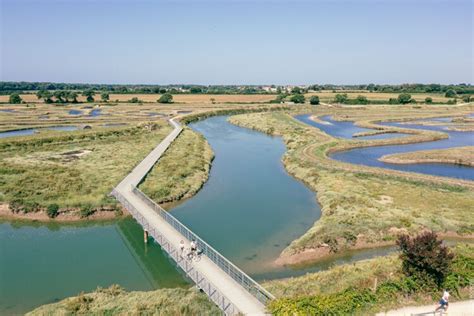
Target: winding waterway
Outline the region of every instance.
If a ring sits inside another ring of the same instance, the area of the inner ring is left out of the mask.
[[[470,180],[474,180],[474,168],[458,165],[437,163],[405,164],[391,164],[380,161],[379,158],[385,155],[423,150],[440,149],[465,146],[474,146],[474,132],[463,132],[449,131],[445,125],[430,126],[417,124],[405,124],[394,122],[388,123],[381,123],[381,125],[439,131],[447,133],[449,138],[441,140],[421,143],[358,148],[334,153],[330,157],[337,160],[350,163],[391,169],[405,171]],[[330,124],[323,124],[315,122],[309,118],[311,115],[298,115],[296,119],[322,130],[332,136],[344,138],[351,138],[354,133],[361,131],[359,127],[355,126],[353,122],[341,122],[329,120]],[[401,137],[405,134],[395,133],[383,134],[375,136],[364,137],[364,139],[376,139],[392,137]],[[440,123],[448,121],[445,117],[443,120],[436,120]],[[323,117],[324,121],[329,118]]]
[[[393,248],[376,249],[345,253],[338,257],[309,266],[289,268],[273,267],[272,262],[291,241],[300,236],[320,217],[320,211],[314,194],[300,182],[288,175],[280,161],[286,147],[281,139],[232,125],[226,121],[226,117],[213,117],[190,125],[191,128],[203,134],[215,152],[215,156],[209,180],[198,194],[171,209],[172,213],[232,261],[257,280],[298,275],[327,268],[332,265],[389,253]],[[128,290],[149,290],[164,287],[189,286],[189,284],[155,243],[143,244],[142,229],[132,218],[108,223],[72,225],[26,223],[17,221],[0,223],[0,314],[23,313],[37,306],[56,301],[83,291],[92,291],[98,286],[106,287],[112,284],[119,284]]]

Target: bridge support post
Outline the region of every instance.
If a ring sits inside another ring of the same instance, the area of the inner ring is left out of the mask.
[[[148,232],[145,228],[144,233],[144,243],[147,244],[148,242]]]

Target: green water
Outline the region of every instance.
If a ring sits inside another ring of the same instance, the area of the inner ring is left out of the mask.
[[[152,243],[144,245],[142,229],[135,221],[128,219],[119,222],[87,225],[38,225],[22,222],[0,223],[0,315],[21,314],[43,304],[49,303],[77,294],[82,291],[92,291],[99,286],[104,287],[117,283],[129,290],[149,290],[158,288],[184,286],[188,284],[168,258],[164,256],[158,246]]]
[[[286,147],[281,139],[232,125],[223,117],[214,117],[192,124],[192,128],[203,134],[209,142],[216,155],[208,181],[197,195],[173,208],[171,212],[205,240],[250,275],[258,280],[299,275],[328,268],[332,265],[371,257],[387,253],[391,249],[380,249],[349,253],[314,265],[295,268],[277,268],[272,263],[289,243],[303,234],[321,216],[314,193],[287,173],[281,162]],[[15,222],[0,222],[0,315],[21,314],[43,304],[50,303],[82,292],[117,284],[129,290],[148,290],[166,287],[189,286],[184,277],[170,260],[164,255],[156,244],[144,245],[142,228],[132,219],[109,223],[76,225],[38,224]]]

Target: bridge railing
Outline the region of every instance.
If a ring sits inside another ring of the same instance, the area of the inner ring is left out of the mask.
[[[125,207],[144,229],[146,229],[148,232],[161,247],[177,264],[185,273],[200,289],[204,291],[211,300],[227,315],[235,315],[240,313],[237,307],[213,284],[208,280],[197,270],[193,268],[192,262],[183,257],[180,250],[175,246],[163,235],[158,232],[125,197],[116,190],[113,190],[111,194]]]
[[[213,262],[222,270],[243,287],[261,302],[266,305],[268,301],[274,299],[274,296],[266,290],[216,250],[208,244],[168,212],[165,210],[136,187],[132,185],[132,191],[144,202],[151,207],[154,211],[188,240],[195,240],[199,249]]]

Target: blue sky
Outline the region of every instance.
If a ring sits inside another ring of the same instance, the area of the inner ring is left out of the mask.
[[[0,80],[108,83],[141,83],[160,84],[183,83],[208,84],[299,84],[326,83],[347,84],[370,83],[473,83],[473,14],[471,1],[402,0],[304,1],[293,0],[253,1],[186,1],[42,0],[1,0],[1,49]]]

